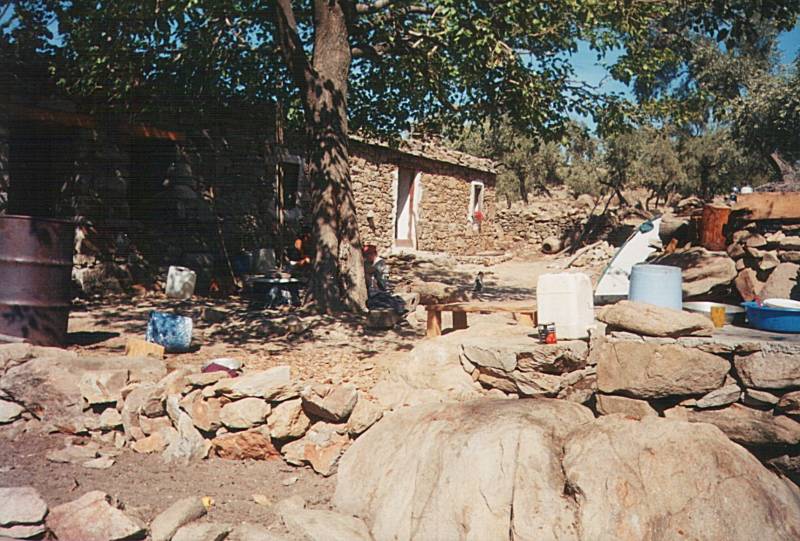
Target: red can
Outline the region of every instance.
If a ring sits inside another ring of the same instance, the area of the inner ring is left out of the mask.
[[[556,330],[554,323],[546,323],[538,325],[538,334],[540,343],[549,344],[553,344],[557,343]]]

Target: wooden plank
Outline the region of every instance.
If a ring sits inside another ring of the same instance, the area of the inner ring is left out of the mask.
[[[158,359],[163,359],[165,350],[163,346],[143,340],[134,338],[132,338],[127,340],[126,349],[126,355],[132,357],[154,357]]]
[[[426,310],[430,311],[473,312],[484,312],[488,313],[495,312],[510,312],[531,313],[536,311],[537,307],[536,303],[528,301],[509,301],[505,302],[468,302],[441,304],[426,305]]]
[[[532,327],[536,327],[536,323],[534,313],[528,313],[520,312],[515,314],[518,324]]]
[[[457,330],[466,329],[468,328],[467,314],[468,313],[464,312],[452,311],[453,321],[453,328]]]
[[[427,337],[436,337],[441,335],[441,311],[437,311],[429,310],[427,314]]]
[[[754,220],[781,219],[800,219],[800,192],[761,192],[749,194],[740,194],[737,198],[736,204],[733,208],[734,211],[744,211],[747,219]]]

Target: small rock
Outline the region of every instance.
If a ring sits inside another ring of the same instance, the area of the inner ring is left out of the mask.
[[[211,445],[209,441],[204,439],[194,426],[189,415],[181,411],[177,425],[178,434],[168,445],[163,455],[165,460],[186,463],[193,460],[199,460],[207,457]]]
[[[99,428],[102,430],[114,430],[117,428],[122,426],[122,416],[115,408],[106,408],[101,414],[99,420]]]
[[[332,511],[282,507],[277,510],[282,521],[292,533],[310,541],[372,541],[368,528],[363,520],[352,516],[348,516]]]
[[[139,424],[142,431],[145,435],[150,435],[164,428],[173,428],[171,420],[165,416],[153,418],[141,416],[139,418]]]
[[[184,526],[179,529],[172,538],[172,541],[222,541],[232,529],[230,525],[226,524],[209,523],[195,522]]]
[[[21,414],[26,410],[23,407],[16,403],[0,399],[0,424],[5,424],[10,423],[19,418]]]
[[[301,394],[305,411],[311,416],[333,422],[344,422],[353,410],[358,400],[358,393],[356,387],[350,383],[341,385],[311,385],[306,387]]]
[[[744,404],[753,407],[760,407],[771,408],[780,402],[778,397],[768,392],[754,389],[745,389],[742,399]]]
[[[52,462],[63,463],[83,463],[98,456],[98,449],[95,443],[83,446],[68,445],[61,449],[49,451],[45,454],[46,459]]]
[[[188,384],[194,387],[205,387],[214,384],[223,379],[229,379],[229,376],[227,372],[219,370],[219,371],[203,373],[195,373],[188,375],[186,379]]]
[[[219,323],[223,322],[228,316],[228,312],[226,311],[213,308],[209,307],[203,307],[201,314],[201,318],[204,322],[212,324]]]
[[[122,389],[127,385],[129,374],[128,370],[119,369],[117,370],[99,370],[86,372],[81,376],[80,385],[80,390],[82,395],[86,402],[92,405],[96,404],[113,403],[121,399],[122,395]]]
[[[747,301],[751,301],[759,296],[764,284],[758,280],[757,274],[754,269],[746,268],[739,272],[734,282],[739,293],[743,300]]]
[[[47,505],[41,497],[35,488],[28,486],[21,487],[0,487],[0,525],[5,526],[10,526],[20,524],[36,524],[42,522],[48,510]]]
[[[189,412],[193,422],[196,427],[206,432],[211,432],[215,431],[222,425],[222,421],[221,417],[223,408],[219,399],[213,398],[203,399],[199,393],[191,404]]]
[[[712,391],[701,398],[697,400],[696,407],[702,409],[720,407],[728,405],[738,401],[742,393],[738,385],[734,384],[731,384]]]
[[[375,423],[383,417],[383,412],[381,408],[376,402],[369,400],[362,396],[360,396],[348,420],[347,427],[348,432],[354,437],[364,432]]]
[[[776,410],[782,413],[793,416],[800,416],[800,391],[793,391],[783,395],[777,403]]]
[[[225,541],[287,541],[286,538],[270,531],[265,527],[260,525],[248,523],[242,523],[234,528],[226,538]]]
[[[79,499],[60,505],[52,509],[47,518],[47,525],[60,541],[116,541],[143,536],[145,532],[144,526],[109,503],[111,500],[107,494],[99,491],[93,491],[87,493]]]
[[[267,400],[273,400],[292,388],[289,366],[278,366],[267,370],[249,373],[235,378],[222,379],[211,388],[216,395],[222,394],[232,399],[251,397],[261,398]]]
[[[220,419],[223,424],[230,429],[247,429],[260,424],[264,423],[271,410],[270,405],[264,400],[257,398],[246,398],[226,404],[221,410]]]
[[[150,533],[152,541],[169,541],[178,529],[187,524],[205,515],[207,511],[199,497],[186,497],[175,502],[154,518],[150,526]]]
[[[299,477],[295,476],[291,476],[281,481],[282,486],[291,486],[295,484],[299,479]]]
[[[274,407],[267,421],[270,432],[272,438],[279,440],[302,437],[306,432],[311,423],[310,420],[303,410],[301,398],[283,402]]]
[[[257,493],[252,495],[253,501],[259,505],[265,506],[269,506],[273,503],[271,499],[266,495]]]
[[[339,434],[336,425],[322,422],[318,422],[312,426],[303,438],[289,443],[282,447],[281,452],[288,463],[296,465],[310,464],[313,470],[325,477],[333,474],[339,459],[342,453],[349,442],[349,438],[345,435]]]
[[[5,526],[0,526],[0,541],[19,539],[25,539],[35,537],[40,535],[46,531],[46,526],[42,523],[38,524]]]
[[[144,454],[153,453],[159,453],[165,450],[167,447],[178,435],[176,430],[170,426],[168,429],[162,429],[142,439],[136,441],[130,446],[135,452]],[[169,433],[170,429],[173,433]]]
[[[107,469],[114,465],[115,461],[112,457],[106,456],[100,456],[100,457],[93,459],[83,463],[83,467],[90,469]]]
[[[217,455],[222,458],[238,460],[250,459],[259,460],[266,460],[280,455],[273,445],[267,432],[266,435],[264,428],[256,428],[244,431],[226,434],[217,437],[212,440],[212,444]]]
[[[622,414],[630,418],[641,419],[647,416],[658,416],[658,413],[647,401],[612,395],[596,394],[597,405],[597,409],[601,414],[608,415],[617,413]]]

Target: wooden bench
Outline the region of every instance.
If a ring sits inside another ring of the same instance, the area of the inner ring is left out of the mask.
[[[529,301],[510,301],[506,302],[467,302],[426,305],[427,315],[427,337],[441,336],[442,332],[441,326],[442,312],[451,312],[453,317],[453,329],[464,329],[468,328],[467,313],[495,313],[500,312],[513,313],[518,323],[532,327],[536,325],[536,304]]]

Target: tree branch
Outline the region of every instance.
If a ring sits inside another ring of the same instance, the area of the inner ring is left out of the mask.
[[[296,84],[303,94],[311,86],[314,76],[313,69],[305,52],[297,30],[297,23],[291,5],[291,0],[272,0],[273,8],[272,12],[277,27],[278,41],[286,64]]]

